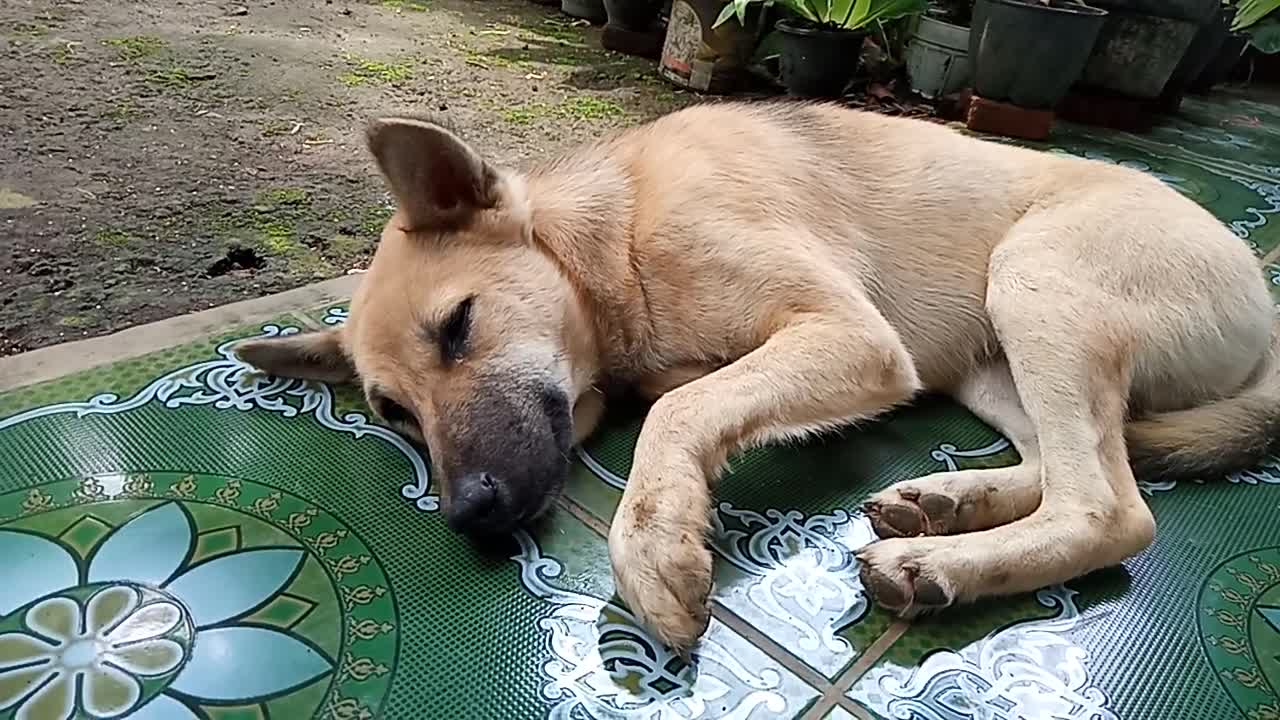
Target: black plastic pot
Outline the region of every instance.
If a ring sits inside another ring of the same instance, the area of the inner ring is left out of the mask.
[[[609,18],[601,37],[601,44],[605,49],[655,59],[659,57],[665,36],[665,26],[660,22],[663,0],[603,0]]]
[[[1106,11],[1076,3],[1054,0],[1048,6],[1037,1],[1007,0],[976,0],[970,35],[969,55],[974,66],[974,92],[981,97],[1030,109],[1051,109],[1058,104],[1081,75],[1107,15]]]
[[[842,94],[856,73],[859,65],[862,46],[866,35],[860,31],[826,29],[801,20],[788,18],[777,21],[779,57],[781,80],[790,95],[808,97],[836,97]]]
[[[604,4],[608,17],[608,27],[612,27],[633,32],[641,32],[650,30],[658,18],[663,4],[661,0],[604,0]]]
[[[1188,91],[1197,94],[1206,94],[1215,86],[1225,81],[1239,62],[1247,49],[1250,36],[1246,33],[1231,33],[1225,37],[1215,56],[1189,85]]]
[[[1210,22],[1214,14],[1221,6],[1221,0],[1090,0],[1090,3],[1105,10],[1132,13],[1168,19],[1185,20],[1199,24]]]
[[[1236,7],[1224,5],[1210,21],[1201,26],[1187,51],[1174,70],[1157,101],[1156,108],[1162,112],[1171,113],[1178,111],[1185,94],[1190,86],[1217,56],[1230,31],[1230,27],[1236,14]]]
[[[561,0],[561,11],[571,16],[587,20],[593,23],[603,23],[608,19],[602,0]]]

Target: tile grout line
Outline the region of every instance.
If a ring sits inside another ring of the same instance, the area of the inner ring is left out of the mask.
[[[833,709],[838,706],[846,710],[861,720],[871,720],[872,716],[868,711],[850,698],[846,694],[861,676],[867,672],[909,628],[909,623],[896,619],[858,658],[848,669],[841,673],[810,710],[803,715],[800,720],[822,720]]]
[[[322,330],[327,329],[323,324],[316,321],[307,315],[302,311],[289,311],[289,316],[293,317],[306,327],[312,330]]]
[[[607,541],[609,530],[609,525],[592,514],[588,510],[566,495],[562,495],[558,498],[560,507],[585,524],[592,530],[603,537]]]
[[[712,616],[735,632],[808,685],[819,691],[819,701],[833,689],[831,681],[796,657],[774,640],[717,601],[712,601]],[[803,714],[798,717],[807,716]]]
[[[866,708],[846,697],[842,696],[839,703],[837,704],[859,720],[874,720],[873,715]]]
[[[844,697],[847,692],[867,671],[871,669],[904,634],[909,629],[910,624],[902,620],[894,620],[890,625],[858,658],[847,670],[837,677],[833,684],[833,690],[838,690],[839,696]]]
[[[796,657],[771,638],[717,601],[712,601],[712,616],[764,653],[768,657],[821,693],[820,697],[829,692],[832,686],[831,681]],[[607,541],[609,530],[609,525],[591,513],[572,499],[562,495],[560,499],[560,506]]]
[[[1274,248],[1263,256],[1260,261],[1261,265],[1265,266],[1274,262],[1280,257],[1280,244],[1275,248]]]

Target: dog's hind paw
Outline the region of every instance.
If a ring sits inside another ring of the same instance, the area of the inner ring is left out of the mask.
[[[877,535],[882,538],[897,538],[948,534],[954,531],[957,518],[957,503],[949,497],[936,493],[924,493],[905,485],[890,487],[873,496],[863,504],[863,508]]]
[[[912,542],[907,540],[889,540],[871,543],[855,553],[860,564],[860,579],[871,600],[885,609],[903,618],[910,618],[950,606],[955,601],[955,594],[944,577],[928,568],[924,563],[912,558],[916,555],[903,545]]]

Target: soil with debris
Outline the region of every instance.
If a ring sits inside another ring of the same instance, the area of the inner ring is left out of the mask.
[[[514,163],[683,106],[695,99],[661,82],[651,62],[599,50],[598,31],[526,0],[328,0],[221,3],[175,0],[160,3],[107,0],[0,0],[0,273],[0,356],[294,287],[348,272],[366,263],[388,211],[386,195],[362,144],[362,124],[379,113],[431,112],[445,115],[462,134],[500,163]]]

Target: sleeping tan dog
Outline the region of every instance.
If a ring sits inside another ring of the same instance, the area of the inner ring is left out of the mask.
[[[368,143],[399,204],[341,329],[241,345],[240,357],[269,373],[338,382],[358,379],[380,418],[429,447],[450,526],[471,536],[504,533],[550,509],[567,476],[571,446],[591,433],[604,411],[604,386],[627,385],[654,398],[608,541],[619,594],[648,627],[675,649],[689,649],[708,625],[713,558],[706,544],[714,483],[728,455],[747,446],[806,436],[876,416],[926,390],[947,393],[1010,438],[1023,459],[1017,467],[941,473],[901,483],[874,496],[865,507],[881,539],[859,552],[863,583],[879,604],[905,616],[979,598],[1028,591],[1120,562],[1151,544],[1156,525],[1135,484],[1135,471],[1169,478],[1220,474],[1261,459],[1280,420],[1275,314],[1257,262],[1242,242],[1196,204],[1138,171],[971,139],[941,126],[819,105],[726,103],[682,110],[518,173],[495,167],[451,131],[422,118],[385,118],[369,126]]]

